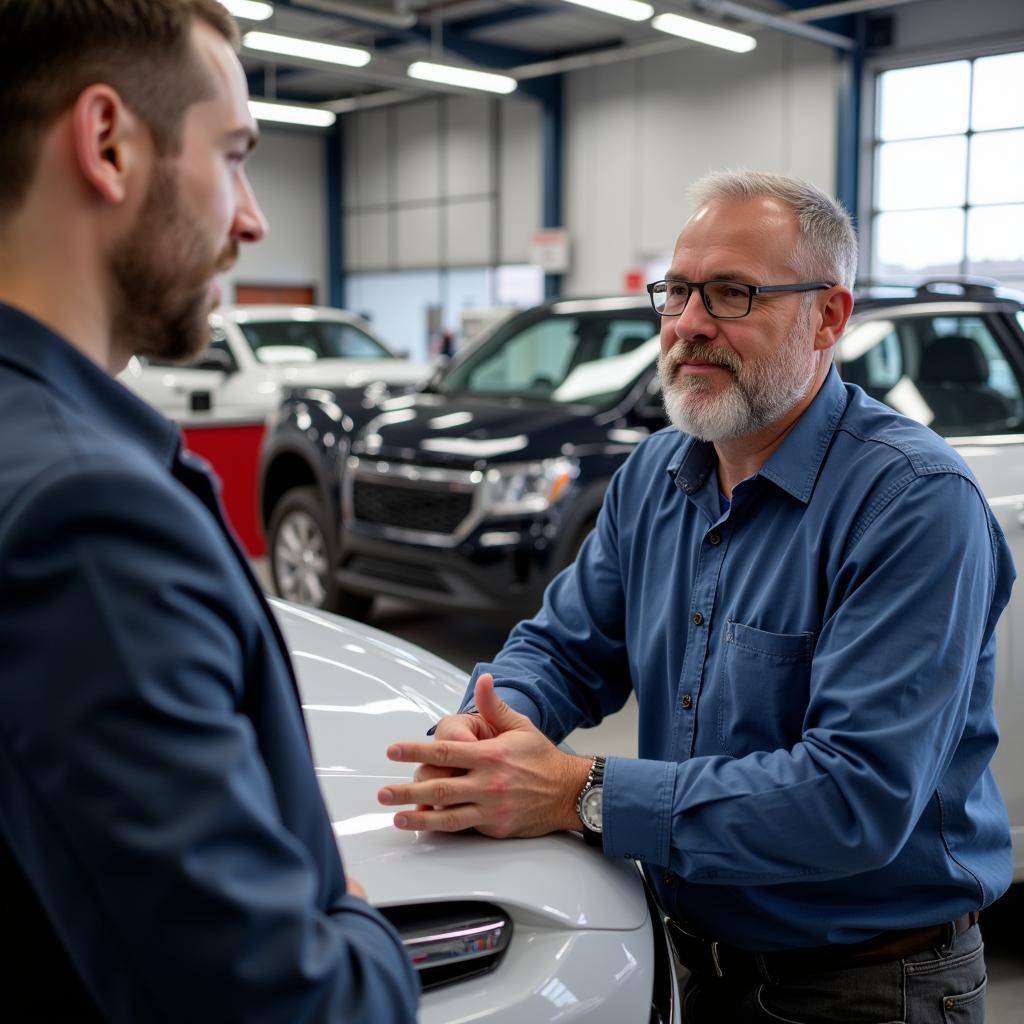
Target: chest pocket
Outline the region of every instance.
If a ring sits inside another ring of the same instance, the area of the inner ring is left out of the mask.
[[[726,630],[718,692],[718,739],[726,753],[739,757],[750,753],[791,747],[801,738],[803,721],[809,698],[810,673],[815,637],[813,633],[786,634],[770,632],[729,620]]]

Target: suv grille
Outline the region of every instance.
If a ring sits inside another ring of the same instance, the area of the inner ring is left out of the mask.
[[[474,496],[465,491],[453,491],[427,485],[414,487],[379,483],[357,478],[353,482],[353,509],[356,520],[380,525],[440,534],[453,534],[470,512]]]

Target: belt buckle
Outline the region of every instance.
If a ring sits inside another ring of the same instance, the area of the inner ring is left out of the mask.
[[[724,973],[721,967],[718,950],[719,944],[716,940],[710,940],[710,953],[715,973],[718,978],[724,977]]]

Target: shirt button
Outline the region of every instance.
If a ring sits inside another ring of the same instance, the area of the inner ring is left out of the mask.
[[[689,709],[692,704],[692,698],[690,694],[684,694],[682,697],[680,702],[683,709]]]
[[[711,533],[708,537],[708,542],[712,545],[717,545],[720,543],[721,539],[720,535],[717,533]]]
[[[692,620],[695,625],[700,626],[704,622],[704,618],[702,614],[698,611],[693,614]]]

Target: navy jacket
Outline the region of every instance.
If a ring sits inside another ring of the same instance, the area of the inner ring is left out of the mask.
[[[0,1002],[6,1019],[26,1020],[368,1022],[414,1021],[418,984],[396,933],[369,905],[348,895],[336,844],[319,792],[287,652],[265,601],[219,510],[215,486],[201,464],[181,452],[178,430],[47,328],[14,309],[0,304],[0,885],[4,894],[5,955],[0,961]]]

